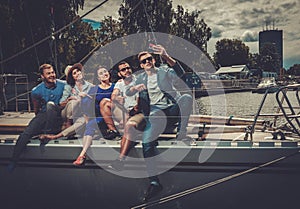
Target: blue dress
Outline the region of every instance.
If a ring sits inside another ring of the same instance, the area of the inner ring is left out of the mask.
[[[89,117],[89,121],[86,125],[85,135],[88,135],[93,136],[95,132],[98,128],[98,124],[102,122],[103,122],[103,118],[100,112],[100,103],[102,99],[106,98],[110,99],[115,85],[113,82],[109,89],[103,89],[98,86],[98,85],[91,88],[88,94],[93,98],[88,97],[84,97],[82,100],[82,107],[83,113]]]

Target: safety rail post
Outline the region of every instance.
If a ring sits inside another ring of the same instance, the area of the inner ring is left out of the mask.
[[[245,140],[249,139],[248,138],[249,133],[250,134],[250,138],[252,142],[253,140],[253,135],[256,123],[261,111],[265,101],[268,94],[269,88],[267,88],[265,92],[264,96],[261,102],[258,110],[256,114],[253,122],[252,125],[247,128],[246,133],[244,139]]]
[[[27,108],[28,112],[31,112],[30,100],[29,93],[29,88],[28,77],[26,74],[22,74],[20,75],[16,75],[15,80],[14,78],[15,92],[15,98],[16,112],[20,111],[19,110],[19,102],[23,101],[26,102],[27,102]],[[25,86],[25,93],[19,94],[19,88],[21,85],[21,88]]]

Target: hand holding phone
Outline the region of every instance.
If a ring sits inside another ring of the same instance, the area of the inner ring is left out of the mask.
[[[149,45],[149,50],[150,48],[153,52],[153,53],[161,55],[167,55],[167,53],[164,47],[160,45],[156,45],[151,43]]]
[[[153,51],[154,53],[155,49],[155,44],[150,43],[149,46],[149,50]]]

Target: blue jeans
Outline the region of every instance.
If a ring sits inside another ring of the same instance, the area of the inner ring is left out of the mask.
[[[155,175],[156,168],[156,164],[153,159],[149,160],[146,159],[154,156],[158,154],[157,147],[156,149],[157,143],[157,139],[161,133],[163,133],[166,127],[176,124],[178,122],[177,132],[181,134],[186,134],[188,122],[191,113],[193,100],[191,95],[187,94],[183,94],[177,101],[177,103],[167,108],[162,110],[158,108],[152,107],[149,116],[146,120],[147,122],[143,135],[143,154],[145,159],[148,172],[152,176],[149,180],[153,181],[157,179]]]
[[[53,103],[47,103],[47,108],[46,112],[42,112],[37,114],[30,122],[26,128],[23,133],[21,133],[15,145],[12,160],[13,162],[17,162],[21,154],[32,137],[40,134],[47,133],[56,134],[60,132],[62,123],[61,115],[60,111],[61,112],[59,107]]]

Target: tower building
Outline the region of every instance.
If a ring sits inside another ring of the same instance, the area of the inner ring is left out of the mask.
[[[261,50],[264,45],[268,43],[269,45],[270,43],[275,45],[277,52],[279,56],[279,65],[277,71],[278,74],[281,67],[282,69],[283,65],[283,32],[284,31],[275,29],[269,30],[268,29],[260,32],[259,33],[259,53],[261,53]]]

